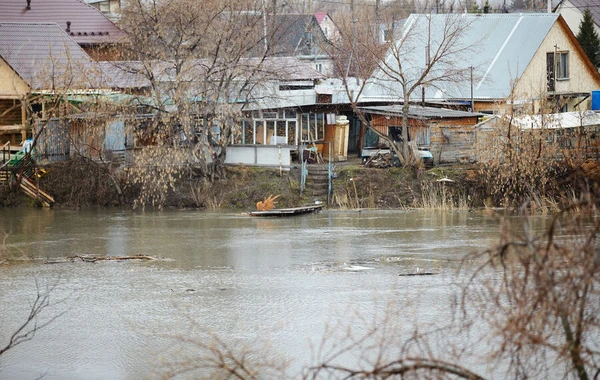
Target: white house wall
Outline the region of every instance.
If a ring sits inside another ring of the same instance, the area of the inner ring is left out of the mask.
[[[560,13],[573,33],[573,34],[577,35],[579,31],[579,27],[581,22],[583,18],[583,13],[569,1],[565,1],[557,10],[557,13]],[[594,27],[597,33],[600,35],[600,26],[594,23]]]
[[[287,145],[234,145],[227,147],[227,151],[225,163],[232,165],[246,165],[272,167],[281,167],[287,169],[289,169],[291,165],[291,150],[296,147]]]

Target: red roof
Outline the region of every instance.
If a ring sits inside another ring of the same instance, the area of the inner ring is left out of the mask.
[[[0,0],[0,22],[19,22],[34,23],[45,22],[56,23],[64,30],[80,45],[95,44],[105,42],[117,42],[125,35],[121,30],[97,9],[78,0]]]
[[[327,12],[318,12],[314,14],[315,18],[316,18],[318,23],[321,24],[321,23],[326,16],[327,16]]]

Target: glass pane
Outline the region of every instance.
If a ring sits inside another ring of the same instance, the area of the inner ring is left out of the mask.
[[[285,137],[286,135],[286,121],[280,120],[277,122],[276,136],[281,136]]]
[[[288,144],[291,145],[297,145],[296,136],[296,121],[289,121],[288,124]]]
[[[285,110],[285,118],[288,119],[296,119],[296,111],[294,110]]]
[[[254,140],[253,135],[254,135],[253,130],[253,123],[248,121],[244,121],[243,130],[242,144],[254,144]]]
[[[275,122],[273,121],[267,121],[267,129],[266,133],[267,133],[266,137],[265,144],[272,144],[272,137],[275,136]]]
[[[308,129],[309,127],[309,114],[302,114],[301,125],[302,130],[301,137],[301,141],[308,141],[309,139]]]
[[[316,115],[312,113],[310,115],[310,122],[309,141],[314,142],[317,138],[316,139],[317,128],[317,124]]]
[[[317,130],[315,138],[317,140],[322,140],[324,139],[325,127],[325,114],[323,113],[319,113],[315,116],[317,116]]]
[[[263,121],[255,121],[255,144],[265,144],[265,137],[266,131],[264,127]]]

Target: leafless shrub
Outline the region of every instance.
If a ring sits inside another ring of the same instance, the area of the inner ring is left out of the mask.
[[[227,378],[240,379],[252,379],[275,378],[281,379],[290,378],[287,373],[288,359],[278,355],[269,348],[268,342],[248,342],[238,341],[234,343],[225,340],[221,337],[205,328],[192,319],[188,317],[189,324],[186,335],[178,335],[158,334],[163,337],[176,342],[172,350],[165,352],[164,367],[159,369],[161,378],[170,378],[181,376],[199,379],[223,379]]]
[[[600,228],[597,206],[589,201],[577,203],[572,209],[557,214],[542,234],[534,233],[533,219],[526,216],[520,229],[515,230],[514,226],[505,225],[499,244],[480,254],[472,255],[468,259],[482,262],[478,270],[473,274],[462,296],[464,314],[470,322],[483,318],[489,322],[491,333],[497,344],[493,345],[490,361],[508,363],[507,376],[519,378],[527,378],[561,373],[566,379],[572,377],[581,379],[596,378],[600,375],[600,348],[597,343],[600,332],[600,295],[598,288],[600,281],[600,248],[596,237]]]
[[[557,147],[547,143],[548,130],[523,130],[514,124],[511,116],[504,116],[492,131],[486,132],[486,136],[478,141],[479,160],[482,164],[481,172],[483,181],[487,184],[487,190],[495,204],[506,207],[516,207],[530,200],[535,200],[529,205],[552,208],[552,201],[546,203],[545,195],[553,183],[553,162],[557,152]]]

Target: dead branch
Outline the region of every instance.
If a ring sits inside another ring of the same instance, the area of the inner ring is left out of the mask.
[[[62,312],[45,321],[40,321],[40,316],[46,308],[50,306],[50,295],[55,288],[56,284],[46,288],[46,291],[41,291],[37,280],[36,278],[36,296],[32,304],[28,314],[25,320],[15,331],[11,336],[8,342],[4,347],[0,348],[0,356],[7,352],[9,350],[25,342],[32,340],[38,331],[46,327],[65,313]]]
[[[141,255],[119,256],[110,256],[88,255],[74,255],[76,256],[71,256],[67,258],[71,261],[80,260],[83,262],[89,262],[93,263],[99,261],[115,261],[138,260],[157,260],[154,257],[146,255]]]
[[[402,376],[411,373],[416,373],[420,371],[428,371],[458,376],[460,378],[472,380],[484,380],[484,378],[473,372],[461,366],[435,359],[410,358],[406,358],[382,365],[369,370],[360,369],[358,370],[353,370],[349,368],[324,364],[320,366],[311,368],[311,371],[318,372],[322,370],[330,372],[336,372],[345,374],[344,378],[348,379],[357,378],[385,378],[398,375]]]

